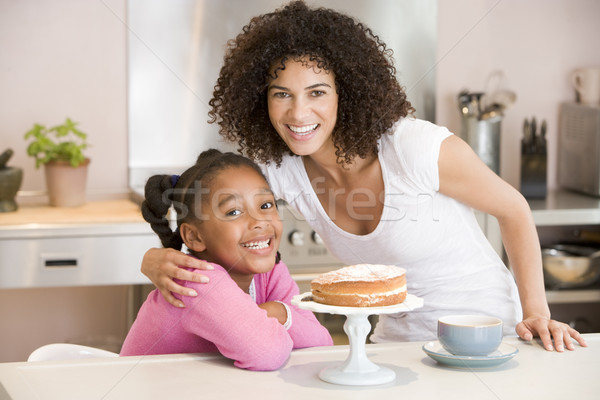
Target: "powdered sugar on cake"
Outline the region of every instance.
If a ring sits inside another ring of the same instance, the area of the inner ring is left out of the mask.
[[[327,284],[335,282],[352,282],[361,281],[366,282],[390,279],[404,275],[406,271],[403,268],[394,266],[386,265],[362,264],[358,264],[352,266],[344,267],[340,269],[322,274],[313,281],[320,284]]]

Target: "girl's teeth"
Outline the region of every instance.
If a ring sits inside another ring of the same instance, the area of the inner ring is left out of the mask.
[[[299,126],[295,126],[289,125],[289,129],[295,133],[300,135],[304,135],[312,131],[317,128],[318,124],[312,124],[314,125]]]
[[[246,243],[241,246],[251,249],[263,249],[268,247],[270,241],[268,240],[264,240],[266,241],[252,242]]]

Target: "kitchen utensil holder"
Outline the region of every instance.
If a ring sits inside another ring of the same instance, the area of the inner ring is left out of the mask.
[[[488,119],[482,120],[475,116],[462,116],[461,123],[461,138],[466,141],[485,164],[498,175],[500,174],[500,144],[501,116],[498,115]]]
[[[547,154],[522,154],[521,159],[521,183],[520,190],[524,197],[528,199],[538,199],[545,198],[547,194]]]

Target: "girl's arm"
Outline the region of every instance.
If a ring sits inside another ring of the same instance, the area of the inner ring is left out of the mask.
[[[182,280],[200,283],[207,283],[209,280],[207,276],[189,271],[179,267],[184,267],[208,270],[214,269],[210,264],[176,250],[168,248],[152,248],[146,252],[143,258],[141,268],[141,272],[149,278],[168,302],[174,306],[182,308],[185,307],[185,303],[172,295],[175,293],[184,296],[197,296],[196,291],[180,285],[173,281],[174,278]]]
[[[587,345],[579,333],[566,324],[552,320],[545,295],[540,245],[532,215],[527,202],[519,192],[499,177],[485,165],[466,143],[456,136],[450,136],[442,142],[438,163],[440,180],[440,192],[476,209],[492,215],[498,219],[505,248],[514,273],[523,311],[523,321],[516,326],[517,333],[523,340],[531,340],[536,334],[540,337],[546,349],[552,350],[552,337],[557,351],[563,351],[565,345],[570,350],[574,349],[571,338],[576,340],[583,346]]]
[[[286,304],[290,311],[291,323],[288,332],[294,343],[294,348],[301,348],[319,346],[328,346],[333,345],[333,341],[327,329],[321,325],[312,312],[308,310],[301,309],[291,305],[291,301],[292,297],[299,294],[299,289],[296,283],[292,278],[286,265],[280,261],[274,268],[267,283],[267,301],[280,301]]]
[[[274,318],[270,318],[265,310],[261,309],[252,301],[251,297],[240,289],[223,268],[216,265],[214,271],[206,271],[211,280],[211,285],[201,285],[194,283],[190,283],[198,292],[198,296],[189,300],[186,313],[182,318],[182,324],[185,330],[213,343],[225,357],[232,359],[237,367],[253,370],[273,370],[279,368],[287,361],[293,345],[292,339],[283,326]]]

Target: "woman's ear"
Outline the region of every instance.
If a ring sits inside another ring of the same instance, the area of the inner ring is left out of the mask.
[[[197,227],[191,224],[187,223],[182,223],[180,227],[180,233],[181,237],[187,248],[191,250],[196,252],[200,252],[205,251],[206,247],[203,240]]]

